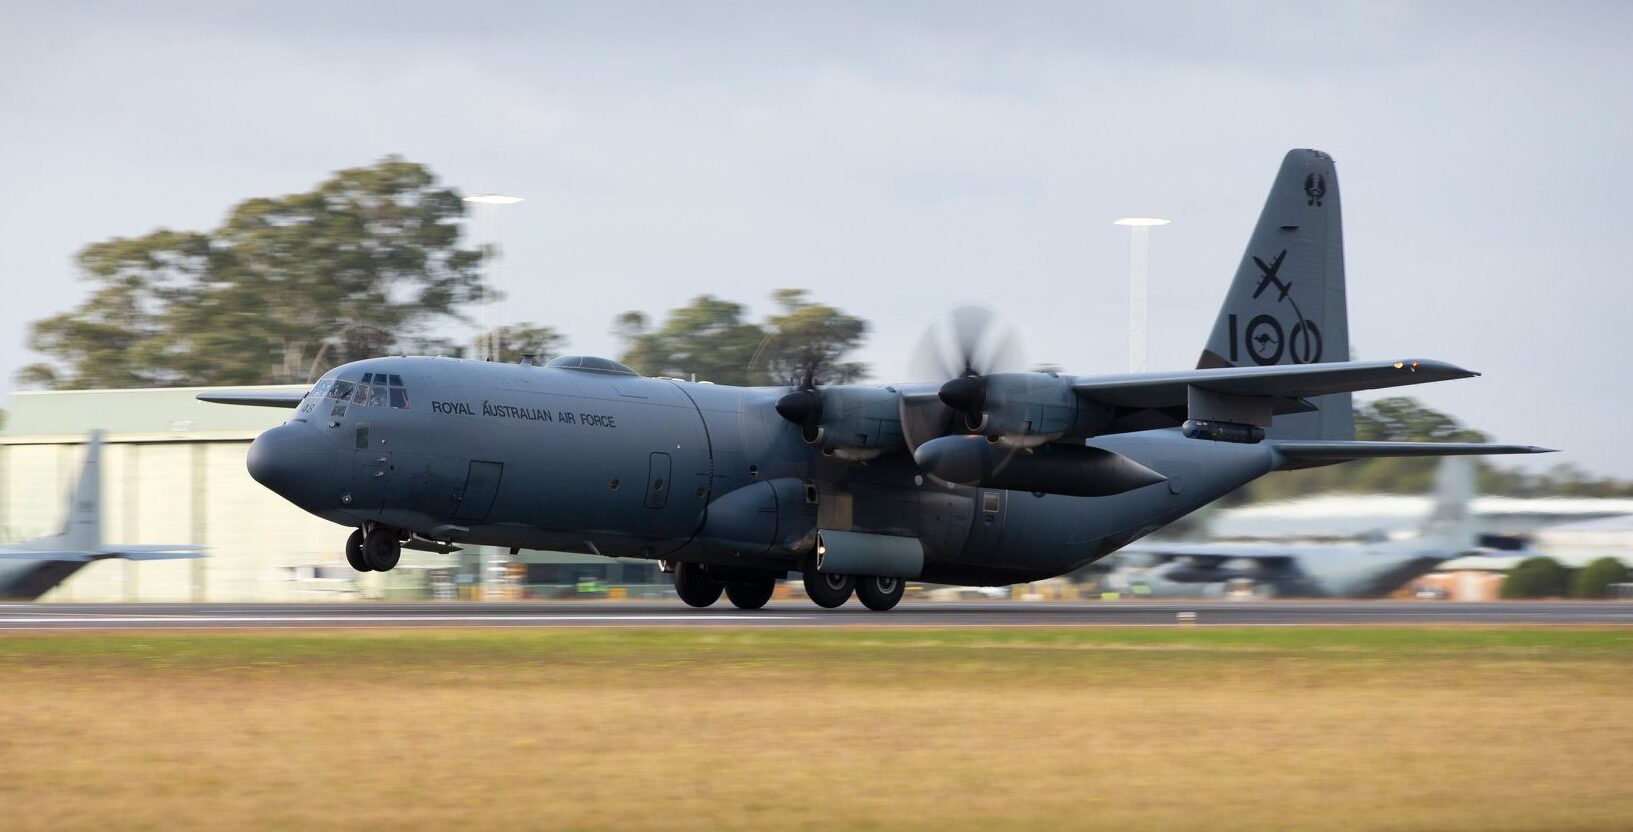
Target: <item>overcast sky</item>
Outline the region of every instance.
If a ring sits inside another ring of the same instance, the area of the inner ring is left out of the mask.
[[[1192,367],[1278,164],[1288,147],[1319,147],[1336,157],[1342,181],[1353,345],[1360,358],[1435,357],[1487,374],[1412,392],[1500,439],[1565,447],[1557,457],[1597,472],[1633,477],[1633,446],[1622,418],[1630,408],[1629,146],[1633,146],[1633,4],[1187,3],[232,3],[50,4],[3,1],[0,19],[0,378],[37,359],[25,347],[27,323],[72,307],[84,296],[70,259],[84,243],[164,228],[209,229],[241,198],[305,190],[334,170],[402,153],[464,191],[502,190],[527,197],[501,220],[506,319],[545,323],[566,332],[575,351],[616,355],[611,318],[631,307],[658,314],[704,292],[766,308],[773,288],[799,287],[876,325],[863,353],[878,379],[899,376],[925,324],[959,302],[984,301],[1023,329],[1029,358],[1086,374],[1125,366],[1127,236],[1111,219],[1146,212],[1175,220],[1152,236],[1151,367]]]

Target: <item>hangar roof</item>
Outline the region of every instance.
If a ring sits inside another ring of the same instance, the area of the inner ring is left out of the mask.
[[[0,443],[23,444],[65,441],[78,442],[93,428],[117,436],[141,435],[149,441],[197,439],[246,439],[287,419],[290,412],[283,408],[225,406],[196,401],[196,393],[222,388],[182,387],[160,388],[12,392]],[[260,390],[303,391],[307,384],[231,388]]]

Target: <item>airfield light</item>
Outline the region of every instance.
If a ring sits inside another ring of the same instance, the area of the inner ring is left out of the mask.
[[[1130,216],[1117,219],[1113,224],[1130,228],[1129,352],[1129,373],[1145,372],[1147,363],[1148,283],[1148,253],[1150,228],[1168,225],[1170,220],[1162,218],[1143,216]]]
[[[516,204],[525,201],[523,197],[498,193],[477,193],[463,197],[463,201],[477,206],[475,211],[479,237],[486,248],[496,245],[499,230],[497,209],[501,206]],[[481,347],[485,360],[499,361],[500,340],[498,332],[497,308],[499,273],[498,257],[485,259],[487,278],[485,290],[485,315],[488,333]]]
[[[486,248],[495,247],[499,234],[498,220],[500,207],[524,202],[524,198],[500,193],[477,193],[463,197],[463,201],[474,205],[479,237]],[[484,258],[486,271],[485,304],[485,315],[488,332],[481,347],[487,361],[500,360],[499,312],[497,305],[498,298],[499,266],[497,257]],[[507,566],[504,549],[489,547],[480,565],[480,583],[483,601],[495,598],[495,589]]]
[[[471,203],[489,205],[506,205],[519,203],[525,201],[523,197],[494,193],[483,193],[481,194],[474,194],[464,197],[463,201]]]

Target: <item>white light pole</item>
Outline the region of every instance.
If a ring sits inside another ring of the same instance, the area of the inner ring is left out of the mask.
[[[1130,373],[1144,372],[1147,368],[1148,280],[1148,260],[1149,232],[1151,228],[1169,224],[1170,220],[1152,217],[1124,217],[1114,221],[1114,225],[1129,227],[1131,233],[1130,242],[1129,343],[1128,357]]]
[[[499,361],[500,344],[497,303],[499,274],[498,257],[485,257],[486,284],[484,290],[484,313],[488,334],[482,339],[483,360]],[[479,237],[484,247],[495,247],[498,237],[498,209],[502,206],[517,204],[525,200],[521,197],[497,193],[479,193],[464,197],[463,201],[475,205]],[[495,590],[507,565],[504,549],[489,546],[479,568],[482,601],[492,600],[496,595]]]
[[[462,201],[476,205],[478,234],[484,247],[494,247],[499,236],[498,219],[498,207],[523,202],[523,197],[494,193],[479,193],[464,197]],[[485,258],[486,284],[484,291],[484,315],[489,333],[482,343],[483,359],[489,361],[497,361],[499,357],[498,315],[497,302],[499,276],[498,257]]]

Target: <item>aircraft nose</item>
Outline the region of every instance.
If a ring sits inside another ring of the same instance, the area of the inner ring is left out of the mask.
[[[320,471],[323,443],[321,438],[305,425],[286,424],[265,431],[252,442],[247,455],[246,466],[252,478],[274,492],[298,504],[302,503],[300,497],[303,491],[309,488]]]

